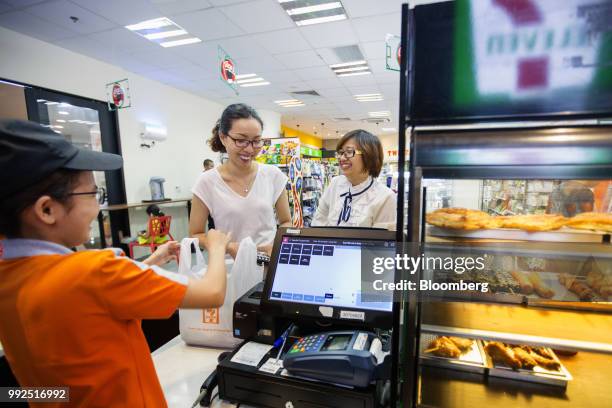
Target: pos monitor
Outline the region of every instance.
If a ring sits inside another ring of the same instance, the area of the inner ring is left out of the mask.
[[[305,318],[327,323],[337,323],[389,329],[392,325],[392,295],[381,293],[366,289],[372,288],[372,256],[394,257],[396,253],[395,232],[382,230],[336,228],[309,228],[305,229],[279,228],[275,240],[262,298],[262,306],[264,310],[273,314],[290,318]],[[385,280],[392,281],[393,276],[387,276]]]

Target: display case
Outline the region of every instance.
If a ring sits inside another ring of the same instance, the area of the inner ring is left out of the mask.
[[[415,359],[414,371],[403,371],[404,387],[414,385],[414,405],[446,407],[529,404],[533,406],[612,406],[612,396],[608,391],[612,378],[606,369],[612,362],[612,225],[578,224],[571,214],[530,218],[492,215],[480,211],[483,180],[523,180],[524,185],[534,180],[560,180],[560,187],[582,185],[585,190],[608,191],[612,181],[612,127],[596,127],[418,131],[412,133],[412,144],[416,150],[414,189],[409,194],[413,230],[410,235],[420,242],[424,257],[483,259],[481,267],[473,265],[459,271],[435,265],[422,268],[413,280],[433,282],[432,290],[421,290],[414,315],[405,314],[400,337],[405,342],[412,338],[417,347],[413,356],[404,349],[403,359]],[[430,185],[437,186],[441,180],[452,181],[451,201],[473,211],[437,209],[428,198]],[[607,208],[607,194],[597,197],[590,210]],[[455,289],[449,284],[462,282],[475,284],[475,290]],[[482,291],[477,285],[488,285],[488,291]],[[562,201],[570,208],[573,202]]]
[[[529,2],[499,2],[492,0],[459,0],[402,8],[399,146],[400,152],[409,147],[410,157],[399,157],[400,176],[409,171],[409,180],[398,180],[400,203],[407,193],[408,211],[398,210],[398,240],[405,242],[402,255],[421,258],[424,263],[412,273],[397,270],[395,281],[415,281],[417,289],[396,292],[392,346],[394,355],[392,398],[396,406],[459,407],[497,406],[572,407],[612,406],[610,366],[612,362],[612,260],[611,228],[612,130],[607,119],[612,117],[612,48],[611,23],[599,17],[612,10],[612,2],[603,0],[560,2],[541,0]],[[528,31],[566,32],[572,26],[582,40],[569,48],[552,45],[534,53],[523,53],[519,39]],[[427,259],[453,259],[451,266],[427,263]],[[481,260],[458,267],[457,259]],[[441,195],[439,185],[449,186]]]

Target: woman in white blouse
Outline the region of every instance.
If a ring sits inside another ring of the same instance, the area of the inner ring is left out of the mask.
[[[383,162],[383,152],[381,143],[376,136],[364,130],[354,130],[344,135],[337,144],[337,150],[336,154],[343,174],[334,178],[323,194],[311,225],[316,226],[338,226],[395,228],[397,199],[395,193],[387,187],[376,180],[381,170]]]
[[[263,145],[262,133],[263,123],[255,110],[246,104],[232,104],[225,109],[213,130],[209,144],[214,152],[228,153],[228,160],[221,165],[201,174],[192,189],[193,197],[189,226],[190,236],[199,238],[201,246],[206,246],[205,226],[209,214],[213,217],[216,228],[231,235],[232,242],[228,245],[228,252],[235,257],[239,243],[243,238],[250,236],[261,251],[270,252],[277,228],[277,222],[282,226],[291,226],[291,218],[286,189],[287,177],[275,166],[254,162]]]

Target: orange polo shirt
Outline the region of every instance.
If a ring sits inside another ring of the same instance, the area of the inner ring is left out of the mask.
[[[20,384],[25,387],[66,386],[70,388],[70,403],[32,404],[43,407],[167,407],[141,326],[141,318],[167,318],[177,309],[186,292],[188,278],[134,261],[119,254],[118,250],[93,250],[74,252],[64,247],[50,242],[20,239],[8,239],[0,242],[0,336],[7,359]]]

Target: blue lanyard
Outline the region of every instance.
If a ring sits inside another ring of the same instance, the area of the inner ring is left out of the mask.
[[[350,219],[351,213],[351,206],[353,197],[359,196],[368,190],[373,184],[375,178],[372,178],[368,186],[363,190],[357,193],[352,194],[349,186],[349,191],[340,195],[340,197],[344,197],[343,207],[340,212],[337,223],[337,227],[342,222],[346,222]]]

